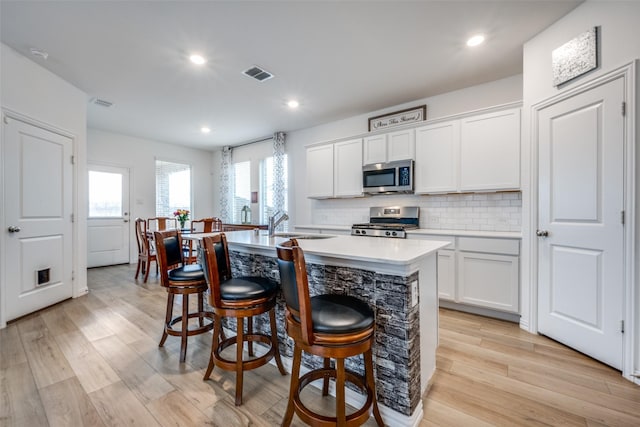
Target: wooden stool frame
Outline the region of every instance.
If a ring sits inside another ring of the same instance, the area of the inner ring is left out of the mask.
[[[207,289],[206,279],[198,280],[182,280],[178,281],[170,280],[168,272],[172,268],[180,264],[185,265],[181,250],[182,246],[181,236],[178,230],[171,230],[154,233],[156,244],[156,252],[161,275],[161,284],[166,288],[168,295],[164,328],[159,347],[163,346],[168,336],[181,336],[180,363],[184,362],[186,358],[187,342],[187,337],[208,332],[214,328],[213,321],[214,317],[213,312],[204,311],[204,293]],[[165,246],[165,238],[176,237],[180,255],[177,263],[175,259],[169,260]],[[173,318],[173,308],[175,295],[182,295],[182,315]],[[193,294],[197,294],[198,300],[198,312],[189,313],[189,296]],[[189,329],[188,320],[195,317],[199,318],[198,327]],[[173,326],[178,323],[182,324],[180,330],[175,330]],[[205,322],[205,318],[211,321]]]
[[[337,334],[330,334],[314,332],[311,314],[311,299],[309,293],[306,266],[303,252],[294,238],[277,247],[278,260],[293,264],[297,289],[298,305],[297,310],[287,302],[286,317],[287,334],[294,340],[294,352],[289,399],[282,426],[290,426],[295,412],[302,421],[312,426],[359,426],[367,421],[372,410],[378,426],[385,426],[377,404],[373,366],[372,348],[375,338],[375,323],[365,329],[351,333]],[[336,378],[336,417],[330,417],[315,412],[306,407],[301,400],[300,393],[307,385],[316,380],[323,379],[322,396],[328,395],[329,378]],[[352,414],[346,415],[345,388],[346,380],[355,385],[366,394],[366,400],[363,406]],[[303,351],[323,358],[323,368],[310,371],[300,378],[300,368]],[[344,362],[345,358],[361,355],[364,357],[365,373],[364,377],[345,369]],[[330,368],[330,359],[335,359],[335,368]],[[281,269],[281,281],[283,276]]]
[[[204,238],[202,242],[207,267],[204,274],[208,274],[210,304],[213,308],[214,318],[214,328],[210,360],[203,380],[209,379],[214,367],[218,366],[223,369],[236,372],[236,382],[235,405],[242,405],[242,396],[244,371],[255,369],[264,365],[274,358],[281,375],[287,375],[280,357],[276,327],[275,309],[277,292],[268,297],[250,299],[230,300],[223,300],[220,291],[220,282],[231,278],[231,270],[226,237],[223,232],[218,235]],[[253,332],[253,316],[269,312],[270,326],[271,332],[270,336]],[[254,357],[253,341],[269,344],[269,350],[261,356],[250,360],[243,360],[243,352],[244,342],[247,342],[249,356]],[[237,320],[236,336],[224,339],[221,323],[221,317],[233,317]],[[224,349],[236,344],[236,360],[225,359],[221,354]],[[216,245],[224,250],[224,254],[220,258],[216,252]],[[244,332],[244,321],[247,317],[247,333]]]

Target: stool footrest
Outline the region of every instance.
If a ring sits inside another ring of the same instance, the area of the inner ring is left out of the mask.
[[[265,344],[269,344],[269,350],[261,356],[253,359],[243,360],[244,369],[249,370],[265,365],[272,359],[275,353],[275,349],[269,336],[261,334],[245,334],[243,337],[243,342],[260,342]],[[228,347],[236,344],[236,336],[226,338],[226,339],[220,342],[217,349],[213,353],[215,365],[227,370],[236,370],[236,360],[225,359],[221,354],[222,351]]]
[[[214,325],[213,322],[213,312],[205,312],[201,313],[197,312],[195,313],[189,313],[188,317],[189,319],[202,317],[203,319],[207,319],[210,321],[203,326],[199,326],[196,328],[192,328],[187,330],[187,336],[195,335],[207,332],[212,330]],[[176,336],[181,336],[183,331],[174,329],[173,330],[172,326],[183,321],[183,316],[178,316],[173,318],[169,323],[165,325],[165,331],[167,335]]]
[[[337,423],[337,417],[332,417],[320,414],[313,411],[306,407],[301,401],[300,394],[303,389],[312,382],[318,380],[328,377],[336,379],[337,373],[336,369],[330,368],[321,368],[309,372],[300,377],[297,390],[294,390],[293,401],[296,414],[307,424],[318,426],[335,426]],[[363,406],[353,413],[346,416],[346,426],[359,426],[365,422],[369,417],[369,412],[373,403],[373,392],[368,386],[364,377],[348,370],[345,370],[345,381],[349,382],[353,384],[366,394],[367,398]]]

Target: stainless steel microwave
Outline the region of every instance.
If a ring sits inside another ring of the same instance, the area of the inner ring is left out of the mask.
[[[404,160],[384,163],[371,164],[363,166],[363,190],[365,194],[379,194],[402,193],[413,193],[414,189],[414,160]]]

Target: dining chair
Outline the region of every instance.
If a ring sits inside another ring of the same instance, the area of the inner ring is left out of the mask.
[[[136,239],[138,250],[138,260],[135,278],[136,280],[141,271],[144,275],[143,283],[147,283],[150,266],[151,261],[156,261],[156,277],[158,274],[158,264],[155,250],[150,243],[149,238],[146,232],[146,220],[140,218],[136,218],[135,223]]]
[[[242,405],[243,383],[244,371],[255,369],[264,365],[274,358],[281,375],[286,374],[279,352],[275,313],[276,299],[279,287],[277,282],[264,277],[232,277],[227,241],[224,233],[203,238],[204,260],[203,264],[209,288],[209,301],[214,313],[214,329],[210,357],[204,380],[208,380],[215,366],[222,369],[236,372],[235,406]],[[267,312],[270,320],[270,335],[255,333],[253,329],[253,317]],[[236,337],[222,338],[221,317],[236,318]],[[253,341],[268,345],[268,351],[256,358],[253,350]],[[223,354],[223,350],[233,345],[237,346],[235,360],[227,359]],[[243,358],[243,350],[245,341],[248,345],[248,359]],[[244,331],[244,322],[247,318],[247,332]]]
[[[207,284],[202,267],[198,264],[186,265],[183,258],[181,234],[178,229],[162,231],[155,231],[155,239],[157,250],[157,258],[160,270],[161,284],[166,290],[168,294],[165,322],[163,334],[158,347],[163,347],[168,335],[181,336],[180,363],[184,362],[186,357],[187,339],[190,336],[205,333],[213,329],[213,313],[204,309],[204,294],[207,289]],[[174,295],[182,295],[182,315],[173,317]],[[198,299],[197,311],[190,313],[189,304],[189,298],[191,294],[196,294]],[[189,320],[193,318],[198,318],[198,326],[189,330]],[[177,322],[181,324],[180,331],[172,328]]]
[[[204,218],[190,221],[190,233],[206,233],[222,231],[222,219],[215,217],[208,218]],[[189,240],[185,242],[184,249],[186,261],[188,263],[192,263],[197,262],[198,248],[194,246],[194,240]]]
[[[178,229],[178,223],[176,218],[172,217],[153,217],[147,219],[147,233],[153,233],[156,231],[162,231],[172,229]]]
[[[294,412],[303,422],[315,426],[359,426],[369,419],[371,409],[379,427],[384,425],[377,403],[373,366],[372,350],[375,340],[375,328],[374,313],[368,304],[352,296],[335,294],[324,294],[310,297],[306,265],[303,252],[295,238],[276,246],[281,285],[286,305],[285,317],[287,334],[294,340],[294,348],[289,399],[282,426],[290,426]],[[336,378],[336,415],[332,417],[312,411],[302,400],[300,396],[304,387],[317,380],[323,380],[322,396],[327,396],[329,388],[329,378]],[[349,415],[346,414],[345,395],[345,382],[353,384],[363,392],[366,398],[362,407]],[[323,367],[311,370],[300,377],[302,351],[323,358]],[[345,368],[345,358],[364,355],[364,377]],[[331,368],[330,359],[335,359],[335,367]]]

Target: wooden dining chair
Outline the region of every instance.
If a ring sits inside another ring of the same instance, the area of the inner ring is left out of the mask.
[[[222,222],[220,218],[214,217],[204,218],[190,221],[190,234],[199,233],[206,233],[222,231]],[[198,249],[195,242],[190,239],[185,241],[184,246],[185,262],[189,264],[197,262]]]
[[[147,219],[147,233],[153,233],[156,231],[162,231],[172,229],[178,229],[178,224],[177,219],[172,217],[153,217]]]
[[[190,228],[190,233],[205,233],[218,231],[222,231],[222,222],[220,218],[214,217],[209,217],[195,220],[195,219],[191,221]]]
[[[136,218],[135,223],[136,239],[138,250],[138,262],[135,277],[137,279],[141,271],[144,276],[143,282],[147,283],[150,267],[150,263],[155,260],[156,264],[156,277],[158,274],[158,265],[156,253],[154,248],[150,243],[146,230],[146,220],[140,218]]]

